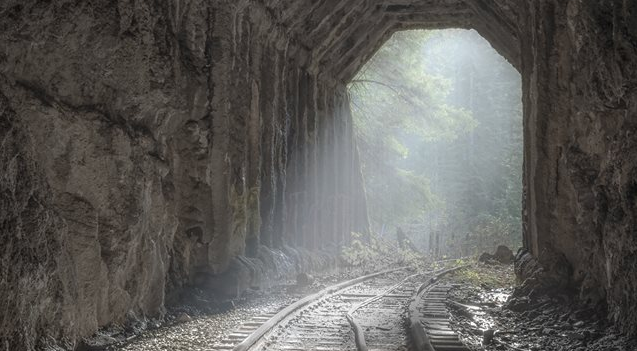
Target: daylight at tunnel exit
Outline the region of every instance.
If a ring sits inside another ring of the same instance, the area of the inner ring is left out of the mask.
[[[0,351],[637,351],[637,0],[0,0]]]

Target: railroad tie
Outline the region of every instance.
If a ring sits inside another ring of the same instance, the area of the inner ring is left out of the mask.
[[[446,308],[446,301],[448,292],[452,287],[448,285],[435,285],[426,292],[422,299],[421,316],[421,324],[428,338],[430,344],[435,351],[468,351],[468,348],[461,342],[457,333],[450,328],[450,315]]]

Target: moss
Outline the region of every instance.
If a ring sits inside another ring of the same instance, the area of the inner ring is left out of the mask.
[[[478,285],[487,288],[503,288],[510,287],[515,285],[515,277],[512,266],[502,266],[498,265],[494,266],[486,265],[481,263],[477,263],[470,267],[460,270],[455,273],[455,280],[467,283],[471,285]]]
[[[351,244],[342,248],[341,253],[341,257],[342,261],[351,266],[376,265],[387,265],[396,263],[408,265],[416,267],[421,265],[424,261],[424,257],[420,254],[409,249],[400,249],[395,243],[379,237],[376,233],[367,234],[352,232],[351,234],[352,240]]]

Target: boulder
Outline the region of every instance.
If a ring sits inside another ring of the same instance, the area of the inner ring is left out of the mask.
[[[297,286],[301,287],[305,287],[310,285],[314,282],[314,278],[310,275],[306,273],[299,273],[296,278]]]
[[[479,261],[488,264],[511,264],[514,260],[514,256],[511,250],[507,246],[501,245],[497,247],[495,254],[490,254],[485,252],[479,257]]]
[[[509,264],[513,263],[514,259],[514,256],[512,250],[507,247],[508,246],[501,245],[497,247],[497,248],[494,256],[497,261],[503,264]]]

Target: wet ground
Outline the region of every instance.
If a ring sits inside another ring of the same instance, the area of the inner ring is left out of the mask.
[[[583,351],[587,350],[637,351],[637,342],[623,336],[614,329],[603,316],[599,316],[596,311],[580,307],[567,296],[541,297],[533,300],[526,297],[512,297],[514,282],[513,266],[506,266],[478,264],[473,268],[460,273],[448,279],[451,283],[458,284],[450,292],[448,306],[452,313],[453,327],[459,331],[468,347],[473,350]]]

